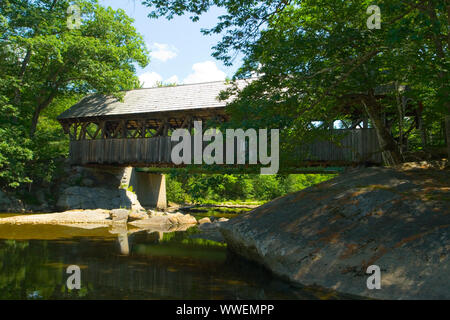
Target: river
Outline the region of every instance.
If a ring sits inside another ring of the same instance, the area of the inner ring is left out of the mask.
[[[342,297],[333,292],[319,290],[312,288],[300,288],[277,278],[261,267],[238,257],[227,251],[226,244],[201,238],[201,231],[196,227],[183,231],[164,233],[141,231],[123,234],[115,234],[108,228],[83,229],[66,226],[38,225],[0,225],[0,299],[337,299]],[[81,270],[81,290],[69,290],[66,285],[67,269],[69,265],[78,265]],[[230,217],[236,216],[236,212],[217,212],[209,210],[193,213],[198,217],[211,215]],[[12,215],[0,214],[0,218]]]

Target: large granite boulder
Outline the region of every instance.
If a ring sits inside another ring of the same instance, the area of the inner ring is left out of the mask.
[[[375,298],[390,299],[450,299],[450,197],[450,174],[449,170],[417,169],[404,171],[384,168],[369,168],[355,170],[313,187],[274,200],[246,214],[221,224],[220,229],[231,250],[249,259],[259,262],[278,275],[304,285],[317,285],[346,293]],[[381,268],[381,289],[369,290],[367,286],[367,267],[375,264]]]
[[[189,214],[175,213],[166,213],[168,214],[156,215],[152,215],[147,219],[140,220],[134,221],[129,224],[139,227],[154,226],[161,226],[170,225],[174,226],[181,225],[193,225],[197,224],[197,220]]]
[[[97,187],[84,187],[74,186],[63,190],[57,202],[57,208],[61,210],[84,209],[108,209],[123,208],[132,209],[134,194],[124,189],[112,189]]]
[[[198,220],[198,222],[200,225],[205,224],[210,224],[212,223],[210,218],[206,217],[203,217],[205,218],[200,218],[202,219]]]
[[[132,168],[118,168],[114,167],[96,168],[73,167],[68,173],[67,183],[63,184],[60,193],[56,206],[58,210],[91,209],[115,209],[122,208],[137,211],[144,210],[139,202],[135,193],[126,189]]]

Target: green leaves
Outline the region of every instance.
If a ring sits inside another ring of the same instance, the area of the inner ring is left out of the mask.
[[[167,175],[167,190],[168,200],[178,203],[187,203],[191,202],[200,203],[213,201],[217,203],[229,201],[269,201],[275,198],[286,194],[297,191],[332,178],[334,175],[306,175],[302,174],[280,175],[235,174],[200,174],[185,176],[181,176],[174,173]]]
[[[19,184],[29,180],[27,175],[38,181],[51,179],[51,173],[55,163],[54,159],[67,154],[67,141],[55,119],[61,109],[71,107],[66,103],[69,99],[72,104],[83,95],[94,92],[120,97],[123,91],[139,87],[139,82],[135,72],[135,63],[143,67],[149,63],[148,52],[143,39],[133,26],[133,20],[122,11],[101,7],[96,0],[77,0],[72,2],[81,8],[82,14],[82,23],[80,29],[70,30],[67,25],[67,9],[72,1],[66,0],[40,0],[36,1],[22,0],[0,1],[0,121],[3,130],[0,136],[1,152],[0,175],[0,184]],[[31,136],[31,140],[22,137]]]
[[[31,141],[23,136],[20,130],[12,126],[0,127],[0,181],[9,187],[16,188],[21,184],[31,182],[31,180],[28,176],[27,173],[26,163],[33,159],[33,153],[31,149]]]
[[[260,0],[256,1],[244,0],[172,0],[168,1],[144,0],[145,4],[152,8],[152,17],[169,17],[186,13],[198,16],[214,5],[224,8],[227,12],[216,26],[204,31],[205,34],[217,33],[224,37],[214,48],[213,56],[229,64],[236,51],[244,55],[244,62],[235,76],[242,79],[258,73],[259,78],[239,93],[238,98],[226,108],[237,127],[247,126],[281,128],[283,148],[287,150],[306,141],[314,134],[310,127],[311,122],[317,120],[331,121],[348,117],[359,118],[367,116],[364,104],[369,106],[372,123],[378,122],[377,128],[385,141],[381,144],[390,147],[390,152],[399,153],[396,149],[398,139],[393,128],[406,120],[398,118],[396,94],[392,91],[376,98],[371,94],[381,87],[394,83],[407,84],[413,94],[423,100],[415,100],[414,104],[423,103],[426,117],[439,124],[445,113],[449,113],[449,68],[448,41],[449,37],[448,14],[445,0],[380,0],[374,3],[369,0],[347,1],[312,0]],[[381,9],[381,29],[368,29],[366,22],[369,17],[366,9],[375,3]],[[388,114],[389,128],[383,128],[383,121],[374,118],[383,113]],[[409,114],[415,113],[416,106],[409,106]]]

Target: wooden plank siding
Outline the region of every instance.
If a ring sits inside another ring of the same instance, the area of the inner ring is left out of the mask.
[[[87,140],[76,140],[70,141],[70,160],[73,165],[102,164],[127,166],[125,165],[134,165],[154,167],[172,165],[171,156],[172,147],[179,142],[172,142],[170,136],[159,136],[150,138],[107,139]],[[300,146],[298,162],[310,161],[314,163],[320,162],[337,163],[352,165],[364,162],[381,163],[382,159],[375,129],[354,129],[352,130],[333,130],[330,134],[336,135],[335,139],[338,143],[327,141],[319,141],[308,145]],[[224,140],[224,158],[226,157],[225,142]],[[191,154],[193,158],[193,141]],[[204,147],[210,143],[204,142]],[[235,143],[235,160],[236,158],[236,147]]]

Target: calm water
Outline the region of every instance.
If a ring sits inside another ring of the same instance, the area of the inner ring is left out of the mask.
[[[16,226],[0,225],[0,299],[319,299],[341,298],[334,293],[296,287],[273,276],[265,270],[227,252],[226,244],[198,238],[199,232],[196,227],[183,231],[163,233],[134,230],[125,233],[107,228],[98,228],[90,230],[64,226],[28,225]],[[69,291],[66,287],[66,268],[70,265],[78,265],[81,269],[81,289]],[[215,216],[224,216],[223,211]]]

